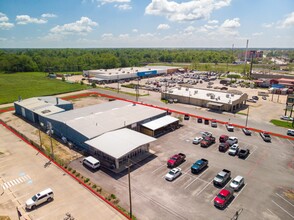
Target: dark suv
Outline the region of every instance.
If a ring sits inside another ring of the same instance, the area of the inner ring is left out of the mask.
[[[225,142],[226,143],[220,143],[219,146],[219,151],[222,152],[226,152],[229,148],[230,147],[229,143]]]

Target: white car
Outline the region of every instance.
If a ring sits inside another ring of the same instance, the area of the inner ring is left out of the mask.
[[[238,142],[238,138],[236,137],[229,137],[227,141],[227,144],[228,142],[231,147],[233,144],[237,144]]]
[[[207,132],[199,132],[201,133],[203,138],[207,137],[211,137],[213,135],[211,134],[213,133],[209,132],[205,131]]]
[[[165,179],[169,181],[172,181],[181,175],[181,168],[177,167],[172,169],[165,175]]]
[[[233,132],[234,130],[234,126],[231,124],[230,123],[226,124],[226,126],[227,130]]]
[[[234,156],[238,154],[239,148],[238,144],[233,144],[229,149],[229,150],[228,154]]]
[[[293,118],[288,116],[281,116],[280,119],[288,121],[293,121]]]
[[[241,176],[236,176],[232,181],[229,186],[236,191],[238,191],[244,184],[244,178]]]
[[[199,144],[203,139],[203,137],[195,137],[193,141],[193,144]]]

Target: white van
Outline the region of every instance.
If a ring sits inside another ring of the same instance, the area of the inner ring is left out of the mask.
[[[37,208],[35,207],[45,202],[49,202],[53,200],[54,196],[54,194],[51,188],[48,188],[48,189],[41,191],[43,192],[38,193],[31,198],[27,200],[25,205],[26,207],[26,209],[30,209],[31,210]]]
[[[95,158],[91,156],[89,156],[85,158],[84,157],[83,164],[93,169],[96,169],[100,167],[100,163],[99,160],[98,160]]]

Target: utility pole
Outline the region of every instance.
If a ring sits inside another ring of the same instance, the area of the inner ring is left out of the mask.
[[[42,148],[42,143],[41,136],[41,132],[39,128],[38,130],[39,136],[40,148]]]
[[[246,120],[245,127],[247,128],[248,119],[249,115],[249,104],[247,110]]]
[[[131,191],[131,187],[130,172],[130,165],[131,167],[130,159],[128,159],[128,180],[129,192],[129,196],[130,210],[130,219],[132,219],[132,206]]]
[[[139,93],[139,76],[137,79],[136,93],[136,100],[138,103]]]
[[[246,75],[246,71],[247,57],[248,45],[249,41],[247,38],[246,47],[244,61],[244,75]]]

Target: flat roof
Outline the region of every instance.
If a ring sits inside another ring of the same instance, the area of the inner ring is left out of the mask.
[[[48,116],[49,119],[55,120],[64,123],[73,129],[77,131],[85,136],[90,139],[100,135],[104,133],[125,127],[144,120],[153,117],[166,113],[166,111],[159,109],[155,108],[119,100],[104,103],[68,111],[53,115]]]
[[[66,111],[65,110],[56,106],[52,105],[51,106],[47,106],[42,108],[39,108],[33,111],[35,113],[39,115],[46,116],[62,112]]]
[[[171,94],[188,97],[200,99],[209,101],[217,103],[225,103],[223,104],[231,103],[241,98],[241,97],[244,93],[241,95],[239,95],[231,93],[221,92],[217,91],[192,88],[183,87],[180,87],[176,88],[172,88],[165,92],[167,94]]]
[[[141,125],[149,129],[154,131],[155,130],[161,128],[177,121],[179,121],[179,119],[171,116],[169,115],[167,115],[165,116],[143,124]]]
[[[105,153],[114,158],[118,159],[127,154],[131,151],[137,148],[142,145],[155,141],[156,139],[152,137],[143,134],[132,130],[130,129],[125,128],[121,129],[109,132],[106,133],[93,139],[86,141],[85,143],[91,146],[96,149]]]
[[[15,101],[15,103],[27,109],[29,109],[33,111],[38,110],[36,109],[52,106],[54,106],[60,104],[70,104],[70,102],[61,99],[53,96],[46,96],[44,97],[36,97],[30,98],[23,100],[19,101]],[[58,101],[58,104],[57,103]]]

